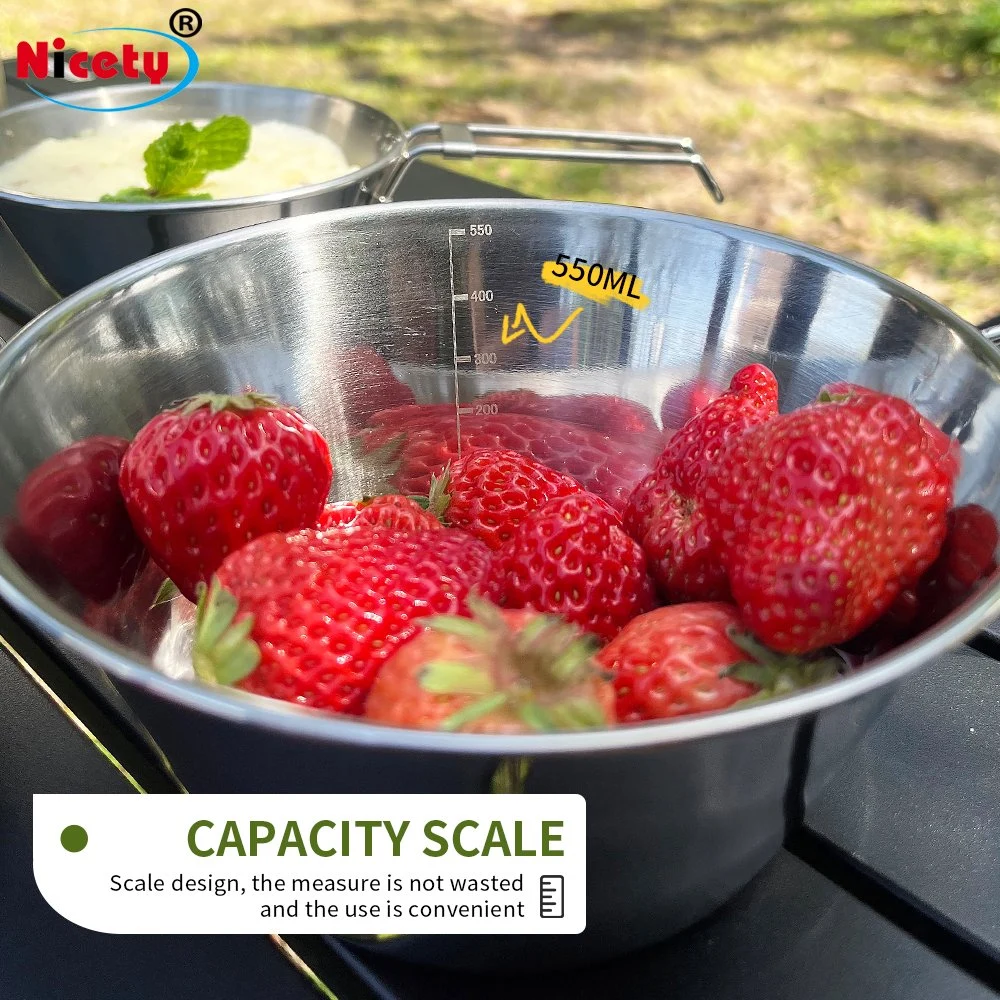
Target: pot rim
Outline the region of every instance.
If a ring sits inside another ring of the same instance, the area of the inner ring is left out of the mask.
[[[184,90],[260,91],[304,94],[331,102],[351,105],[382,117],[396,132],[392,150],[380,158],[355,170],[327,181],[253,196],[198,201],[124,202],[77,201],[45,198],[0,187],[0,199],[43,209],[75,212],[90,211],[121,213],[171,214],[245,208],[302,199],[353,185],[379,174],[401,158],[405,142],[406,132],[399,123],[378,108],[344,97],[298,88],[242,83],[204,81],[189,84]],[[133,84],[114,87],[100,86],[88,88],[75,93],[77,99],[109,94],[171,89],[168,85]],[[53,102],[41,98],[15,105],[0,112],[0,135],[9,119],[51,107]]]
[[[0,546],[0,597],[44,635],[103,668],[114,678],[183,707],[224,719],[303,738],[390,750],[417,751],[489,757],[587,753],[638,749],[734,733],[814,714],[894,682],[921,665],[955,647],[1000,614],[1000,568],[972,600],[920,636],[873,660],[857,672],[816,687],[740,709],[600,730],[570,733],[499,735],[409,730],[332,714],[240,692],[171,678],[155,670],[149,657],[139,655],[84,625],[38,587]],[[396,215],[428,215],[451,211],[487,213],[493,210],[528,214],[543,212],[582,213],[645,221],[667,221],[741,239],[765,248],[805,258],[873,283],[954,329],[969,349],[1000,377],[1000,352],[968,322],[920,292],[869,267],[800,242],[737,225],[680,214],[589,203],[537,200],[483,199],[474,201],[444,200],[339,209],[255,225],[180,246],[121,269],[60,301],[24,327],[0,353],[0,393],[7,375],[28,360],[31,350],[48,337],[57,335],[64,319],[79,310],[191,257],[272,233],[365,219],[374,211],[385,221]]]

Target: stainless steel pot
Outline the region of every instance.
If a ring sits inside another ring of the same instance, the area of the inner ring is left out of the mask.
[[[541,392],[614,392],[658,410],[663,395],[697,375],[723,382],[742,364],[759,359],[777,371],[786,408],[806,402],[823,382],[846,377],[905,396],[961,440],[964,464],[957,501],[976,501],[1000,516],[1000,353],[970,325],[915,291],[856,263],[783,239],[720,223],[645,211],[567,203],[486,201],[473,203],[436,202],[343,210],[228,233],[142,262],[77,293],[36,319],[0,353],[0,515],[9,514],[17,488],[31,469],[58,449],[91,434],[131,435],[166,403],[199,391],[258,387],[298,404],[334,444],[338,496],[359,494],[370,471],[351,457],[346,399],[371,373],[346,361],[342,350],[362,345],[380,349],[423,401],[460,402],[455,419],[486,390],[513,385]],[[945,621],[848,678],[744,710],[591,733],[506,737],[393,730],[170,678],[150,666],[155,636],[133,628],[123,644],[84,625],[79,604],[52,585],[31,580],[0,549],[0,597],[73,657],[84,675],[108,675],[192,791],[482,792],[500,760],[530,757],[527,792],[575,791],[588,801],[588,930],[578,938],[404,938],[380,946],[406,957],[455,967],[511,970],[599,960],[663,938],[708,914],[751,878],[779,848],[788,819],[819,790],[886,701],[899,678],[954,646],[1000,611],[1000,578]],[[649,302],[642,310],[617,297],[602,305],[540,278],[542,265],[562,254],[636,275]],[[540,336],[511,336],[520,304]],[[584,309],[555,341],[550,333],[580,306]]]
[[[46,138],[67,138],[91,128],[112,128],[128,120],[202,120],[225,114],[239,114],[253,124],[276,121],[302,126],[326,135],[341,146],[348,161],[360,168],[330,181],[288,191],[247,198],[158,204],[107,204],[46,199],[0,190],[0,216],[49,284],[63,296],[115,270],[165,249],[248,225],[347,206],[389,201],[408,166],[418,157],[433,155],[454,158],[496,157],[692,166],[715,199],[722,200],[721,191],[689,139],[614,133],[516,128],[475,124],[421,124],[407,131],[382,112],[354,101],[296,89],[212,82],[191,85],[169,101],[137,111],[94,114],[39,100],[0,113],[0,162],[7,162]],[[74,94],[74,103],[85,107],[106,108],[133,103],[167,87],[134,86],[88,89]],[[570,142],[570,148],[490,143],[496,139]],[[86,169],[86,164],[67,164],[67,169]]]

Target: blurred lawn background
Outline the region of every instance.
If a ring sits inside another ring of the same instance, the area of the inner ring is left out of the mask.
[[[921,289],[974,321],[1000,312],[1000,0],[806,0],[788,3],[769,0],[474,0],[370,0],[366,3],[308,0],[284,4],[263,0],[193,0],[205,23],[196,41],[203,79],[269,82],[343,95],[377,106],[407,125],[434,118],[691,135],[728,194],[725,205],[715,206],[690,172],[677,168],[593,166],[493,161],[469,164],[461,169],[535,195],[615,202],[715,217],[791,236],[860,259]],[[24,0],[7,0],[0,15],[0,51],[10,56],[18,39],[48,38],[57,32],[106,24],[162,28],[175,3],[83,0],[30,5]]]

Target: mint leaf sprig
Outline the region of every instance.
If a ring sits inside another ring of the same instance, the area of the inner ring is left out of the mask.
[[[251,126],[240,116],[224,115],[199,128],[190,122],[171,124],[144,152],[146,188],[130,187],[101,197],[100,202],[147,202],[189,200],[212,200],[209,193],[190,193],[201,184],[209,172],[231,168],[244,159],[249,147]]]

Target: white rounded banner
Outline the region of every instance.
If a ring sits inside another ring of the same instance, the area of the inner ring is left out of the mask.
[[[586,924],[586,803],[580,795],[93,795],[34,795],[34,876],[41,894],[53,909],[79,926],[115,934],[248,933],[415,934],[577,934]]]

